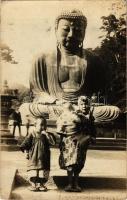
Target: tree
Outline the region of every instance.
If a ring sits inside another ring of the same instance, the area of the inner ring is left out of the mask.
[[[18,64],[18,62],[14,60],[13,56],[12,55],[13,50],[9,48],[6,44],[2,44],[1,42],[0,47],[0,49],[1,59],[12,64]]]
[[[126,79],[125,75],[126,69],[126,55],[125,57],[126,49],[126,25],[125,14],[123,14],[118,18],[117,19],[115,15],[112,14],[108,16],[102,16],[102,26],[99,28],[104,31],[104,35],[99,37],[102,38],[101,46],[93,50],[100,55],[104,61],[106,67],[107,77],[107,82],[106,93],[108,100],[109,103],[114,104],[122,108],[123,109],[125,109],[126,99],[125,91],[126,91],[125,85]]]

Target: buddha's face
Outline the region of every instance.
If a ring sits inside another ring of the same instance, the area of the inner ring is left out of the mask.
[[[82,43],[85,35],[85,25],[83,21],[82,20],[70,19],[60,19],[58,25],[56,32],[57,40],[60,44],[68,50],[74,50],[79,48],[81,43]]]

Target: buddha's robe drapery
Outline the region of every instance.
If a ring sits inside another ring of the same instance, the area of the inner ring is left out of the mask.
[[[82,74],[83,80],[81,85],[78,90],[71,92],[73,91],[64,92],[61,86],[61,84],[59,78],[59,64],[58,60],[59,60],[57,51],[48,54],[44,54],[38,58],[37,59],[32,68],[30,76],[30,86],[33,92],[38,95],[38,96],[42,94],[46,94],[57,99],[62,99],[74,102],[75,101],[76,101],[79,96],[84,95],[90,96],[94,93],[96,93],[100,91],[104,91],[105,85],[105,75],[104,68],[101,61],[99,57],[88,51],[84,50],[83,49],[82,58],[86,59],[87,66],[86,71],[82,69]]]

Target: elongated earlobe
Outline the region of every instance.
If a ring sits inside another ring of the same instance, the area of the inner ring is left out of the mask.
[[[61,45],[59,41],[57,41],[57,48],[60,49],[61,49]]]
[[[79,48],[82,48],[83,47],[83,43],[82,41],[79,45]]]

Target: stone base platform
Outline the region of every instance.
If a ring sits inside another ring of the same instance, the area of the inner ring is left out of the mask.
[[[88,150],[87,155],[86,163],[80,175],[80,185],[82,188],[82,193],[69,192],[65,192],[63,188],[67,185],[67,181],[66,171],[59,168],[58,160],[59,154],[59,149],[51,148],[51,167],[50,178],[47,183],[48,191],[46,192],[33,192],[28,190],[29,184],[28,180],[27,165],[26,155],[19,151],[1,151],[0,154],[0,199],[23,200],[37,200],[35,199],[42,200],[127,200],[126,187],[126,151],[112,151]],[[31,171],[33,175],[34,177],[33,171]]]
[[[37,192],[29,191],[28,186],[29,188],[29,184],[26,178],[27,177],[21,176],[20,172],[16,174],[15,181],[15,185],[13,190],[12,191],[10,198],[14,200],[32,200],[36,199],[51,200],[125,200],[126,198],[126,182],[125,178],[105,177],[91,177],[93,176],[80,177],[79,180],[80,187],[82,188],[82,192],[81,193],[71,192],[66,192],[65,193],[64,188],[67,184],[68,180],[67,181],[67,176],[52,176],[46,184],[48,190],[47,192],[39,191]]]

